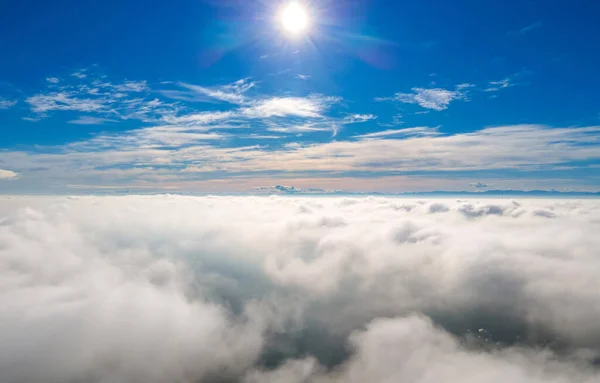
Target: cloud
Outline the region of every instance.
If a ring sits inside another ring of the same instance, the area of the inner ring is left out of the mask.
[[[408,137],[423,136],[436,136],[440,134],[437,127],[411,127],[413,128],[394,129],[390,129],[382,131],[376,132],[360,135],[354,136],[354,138],[369,139],[386,137],[391,136],[404,136]]]
[[[509,32],[508,35],[518,34],[523,35],[540,28],[543,26],[543,23],[540,21],[533,23],[522,28],[521,29]]]
[[[206,87],[184,83],[179,83],[179,85],[199,95],[202,95],[214,100],[236,104],[241,104],[246,103],[247,99],[244,93],[256,86],[256,82],[252,81],[248,78],[245,78],[224,86],[210,87]],[[165,92],[164,94],[168,96],[173,96],[178,93]]]
[[[53,84],[58,84],[60,81],[60,79],[56,77],[50,77],[46,78],[46,81]]]
[[[53,92],[46,94],[35,95],[27,98],[25,102],[29,103],[33,111],[37,113],[44,113],[55,110],[70,111],[93,112],[105,110],[112,101],[101,98],[85,98],[77,97],[74,93],[62,91],[64,92]]]
[[[487,88],[483,89],[484,92],[495,92],[510,87],[526,85],[527,84],[522,82],[523,77],[530,75],[533,73],[527,70],[523,70],[513,74],[503,79],[496,81],[489,81]]]
[[[362,122],[375,117],[368,114],[358,114],[343,118],[326,117],[325,112],[334,104],[338,103],[342,98],[317,94],[311,94],[304,97],[250,96],[246,93],[257,85],[248,77],[226,85],[207,87],[182,83],[177,86],[188,90],[152,90],[147,81],[131,81],[113,82],[88,70],[81,72],[86,76],[74,76],[78,80],[49,85],[46,91],[29,96],[25,100],[37,116],[29,117],[32,121],[50,117],[51,113],[60,111],[83,112],[91,115],[68,121],[74,124],[94,125],[125,120],[135,120],[159,125],[145,128],[147,133],[155,137],[160,132],[161,137],[169,136],[168,141],[179,146],[189,145],[209,139],[227,137],[231,134],[203,134],[209,130],[254,129],[253,134],[244,136],[246,140],[258,137],[257,133],[272,131],[294,133],[324,131],[331,131],[334,138],[343,123]],[[87,151],[119,147],[133,150],[137,139],[140,146],[148,142],[142,136],[143,129],[134,131],[111,134],[102,134],[84,143],[72,143],[71,148],[85,147]],[[236,105],[223,110],[208,110],[199,112],[180,102],[169,102],[155,97],[155,91],[169,98],[190,102],[218,101]],[[170,86],[171,82],[162,82],[161,85]],[[93,149],[92,144],[101,144]]]
[[[339,192],[335,190],[318,188],[298,188],[294,186],[278,185],[273,186],[262,186],[254,187],[252,191],[256,193],[263,194],[329,194]]]
[[[483,182],[477,182],[475,183],[471,183],[469,186],[479,189],[489,188],[488,187],[489,185]]]
[[[184,92],[173,90],[160,91],[165,96],[188,102],[214,100],[226,102],[237,105],[238,107],[223,111],[211,111],[173,116],[168,116],[162,120],[170,124],[204,125],[223,120],[227,123],[227,127],[231,128],[236,126],[247,127],[251,124],[253,128],[263,127],[267,130],[283,132],[332,130],[331,122],[337,120],[332,118],[327,120],[323,114],[332,105],[340,101],[340,97],[327,96],[312,94],[305,97],[270,96],[259,96],[249,97],[245,93],[257,85],[249,79],[243,79],[228,85],[210,88],[187,84],[178,84],[193,92]],[[320,125],[326,124],[327,128],[314,128],[301,129],[302,126],[306,127],[315,126],[314,123],[299,122],[298,118],[305,119],[321,119]],[[361,119],[371,118],[371,115],[356,115],[356,122]],[[292,120],[282,120],[282,118],[297,118]],[[259,122],[249,120],[265,120]]]
[[[0,197],[0,283],[0,381],[95,382],[118,381],[138,382],[191,381],[299,382],[438,381],[543,382],[597,382],[600,376],[593,364],[600,352],[599,296],[600,260],[597,256],[600,204],[595,200],[429,200],[371,197],[201,197],[166,195],[160,196],[84,197]]]
[[[88,77],[87,73],[87,69],[81,69],[81,70],[71,73],[71,76],[75,77],[79,79],[84,79]]]
[[[497,91],[501,89],[507,88],[515,85],[515,84],[511,82],[510,78],[506,78],[498,81],[492,81],[488,83],[489,87],[483,90],[486,92],[493,92]]]
[[[376,119],[378,117],[372,114],[351,114],[343,118],[342,122],[345,124],[360,123],[365,122]]]
[[[329,131],[333,131],[332,127],[333,123],[330,121],[325,120],[323,121],[315,121],[299,123],[291,123],[285,124],[281,123],[277,124],[273,124],[266,129],[271,132],[290,133],[307,133]]]
[[[176,115],[179,110],[179,105],[159,100],[153,97],[149,86],[146,81],[126,81],[118,83],[112,83],[103,76],[97,76],[90,72],[85,71],[73,76],[78,79],[73,82],[61,82],[60,85],[52,79],[46,91],[27,97],[25,101],[30,107],[33,112],[38,114],[38,118],[44,118],[49,116],[50,112],[61,111],[73,111],[97,114],[93,118],[126,120],[133,119],[149,122]]]
[[[232,133],[211,125],[163,125],[117,133],[108,133],[97,135],[90,139],[58,147],[37,148],[37,152],[5,151],[2,156],[4,166],[17,169],[35,168],[52,164],[52,171],[37,174],[36,182],[55,184],[59,181],[71,184],[98,183],[98,176],[107,184],[126,181],[130,184],[153,180],[154,185],[167,185],[166,181],[189,182],[198,179],[193,173],[182,174],[178,170],[187,167],[209,169],[219,172],[203,172],[202,180],[219,180],[227,173],[228,182],[234,182],[231,176],[251,178],[258,176],[298,176],[298,172],[311,172],[311,177],[346,177],[356,172],[368,172],[371,177],[395,176],[400,172],[412,172],[418,175],[423,183],[426,177],[433,177],[432,172],[466,172],[495,169],[512,169],[526,172],[532,169],[550,170],[567,165],[585,169],[590,160],[600,158],[598,137],[599,127],[552,128],[540,125],[524,125],[491,127],[476,131],[449,135],[427,127],[420,127],[369,133],[348,141],[334,141],[322,143],[296,142],[275,146],[248,144],[241,146],[232,146],[216,142]],[[296,132],[331,129],[336,124],[323,119],[313,126],[296,125]],[[275,124],[270,130],[291,133],[295,125],[285,125],[279,128]],[[578,181],[553,179],[563,185],[573,185]],[[464,187],[465,180],[458,185],[452,184],[451,190]],[[426,183],[435,191],[445,186]],[[205,135],[212,129],[218,129],[224,133]],[[539,185],[540,181],[527,180],[528,185]],[[522,190],[523,186],[512,184],[509,188]],[[446,176],[443,185],[454,182]],[[342,185],[335,185],[334,189],[347,189]],[[280,182],[272,179],[267,185]],[[399,190],[411,190],[398,185]],[[366,191],[374,191],[371,185]],[[95,181],[84,181],[91,178]]]
[[[412,104],[417,104],[423,108],[439,111],[447,109],[450,103],[455,100],[467,100],[467,96],[464,90],[473,85],[470,84],[461,84],[457,86],[455,90],[451,90],[440,88],[412,88],[413,93],[396,93],[395,96],[388,98],[377,98],[376,101],[394,101]]]
[[[267,118],[277,116],[277,117],[294,116],[309,118],[314,118],[321,117],[321,113],[331,105],[340,101],[338,97],[329,97],[317,95],[313,95],[309,97],[274,97],[265,99],[258,101],[253,105],[249,107],[241,109],[241,114],[254,118]]]
[[[20,176],[19,173],[9,170],[0,169],[0,180],[9,180],[18,178]]]
[[[149,91],[150,89],[146,81],[126,81],[121,84],[106,84],[109,86],[120,92],[138,92]]]
[[[68,121],[68,123],[72,124],[87,125],[100,125],[106,123],[116,122],[116,120],[104,118],[95,117],[91,116],[81,116],[77,118],[78,119]]]
[[[512,382],[525,383],[536,383],[546,381],[573,382],[580,381],[592,382],[599,377],[591,367],[578,367],[576,362],[571,364],[555,360],[551,354],[516,348],[487,353],[474,350],[464,345],[457,339],[435,325],[426,317],[413,315],[404,318],[378,319],[368,324],[365,330],[357,331],[350,336],[349,342],[354,353],[350,359],[335,371],[328,372],[323,366],[319,366],[314,358],[297,359],[289,361],[274,371],[254,371],[247,375],[244,383],[288,383],[317,382],[324,383],[395,382],[419,382],[424,381],[447,382],[465,381],[474,382],[484,381],[495,383],[505,382],[508,376]]]
[[[0,97],[0,110],[7,109],[11,108],[12,107],[17,104],[17,101],[15,100],[8,100]]]
[[[167,116],[162,119],[166,122],[175,125],[185,124],[194,125],[201,125],[210,124],[214,122],[225,120],[235,117],[237,115],[233,112],[229,111],[217,111],[213,112],[204,112],[185,115],[179,116]]]

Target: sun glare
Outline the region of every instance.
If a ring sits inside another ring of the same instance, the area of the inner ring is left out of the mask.
[[[283,6],[279,17],[281,25],[286,32],[292,35],[297,35],[302,33],[307,30],[309,22],[308,14],[306,9],[302,5],[296,1],[291,1],[291,2]]]

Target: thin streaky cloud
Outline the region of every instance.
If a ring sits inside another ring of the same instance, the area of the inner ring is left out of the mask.
[[[200,125],[213,123],[219,121],[230,119],[236,116],[236,113],[232,111],[217,111],[215,112],[207,112],[195,113],[186,115],[178,116],[167,116],[163,118],[163,121],[170,124],[183,124]]]
[[[440,134],[438,131],[439,127],[411,127],[413,128],[394,129],[390,129],[382,131],[359,135],[354,136],[354,138],[367,139],[374,138],[378,138],[392,136],[435,136]]]
[[[542,21],[538,21],[528,25],[520,29],[508,32],[508,35],[513,35],[518,34],[523,35],[528,33],[534,30],[542,28],[543,24]]]
[[[117,122],[117,120],[105,118],[89,116],[80,116],[79,118],[72,120],[71,120],[67,122],[71,124],[86,125],[101,125],[107,123],[112,123]]]
[[[235,104],[244,104],[247,100],[244,93],[253,88],[258,84],[248,78],[244,78],[228,85],[212,87],[207,87],[185,83],[178,83],[178,85],[189,90],[199,95],[205,96],[209,100],[225,102]],[[165,93],[167,96],[171,93]]]
[[[499,90],[504,89],[511,87],[528,85],[528,83],[524,81],[525,78],[532,75],[534,73],[528,69],[524,69],[504,78],[499,80],[493,81],[488,82],[487,87],[482,90],[485,92],[495,92]]]
[[[173,170],[190,165],[202,163],[202,176],[211,180],[213,170],[232,176],[251,177],[256,174],[291,174],[308,171],[335,177],[358,171],[367,171],[372,175],[384,176],[394,172],[417,172],[423,176],[431,172],[454,172],[497,169],[525,170],[532,167],[551,170],[556,166],[600,159],[599,127],[563,128],[552,128],[536,125],[520,125],[488,128],[473,132],[450,135],[435,135],[423,127],[400,139],[383,136],[351,141],[338,141],[322,143],[307,143],[291,142],[278,149],[257,145],[237,147],[223,147],[216,142],[228,138],[226,134],[207,133],[201,130],[168,126],[142,129],[127,133],[97,136],[89,140],[32,153],[9,151],[2,153],[5,167],[20,169],[52,165],[52,171],[37,173],[38,180],[46,177],[77,183],[84,177],[96,176],[108,180],[126,176],[133,182],[141,177],[174,177],[182,182],[194,176],[190,170],[186,177],[174,175]],[[585,169],[585,164],[578,167]]]
[[[4,109],[8,109],[16,105],[17,104],[17,100],[12,100],[4,99],[0,98],[0,110]]]
[[[510,78],[506,78],[501,80],[495,81],[491,81],[488,83],[488,87],[483,90],[485,92],[493,92],[510,87],[515,86],[515,84],[511,82]]]

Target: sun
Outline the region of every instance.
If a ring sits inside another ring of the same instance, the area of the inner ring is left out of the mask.
[[[279,21],[284,30],[291,35],[298,35],[307,31],[309,24],[309,16],[307,10],[297,1],[293,0],[282,7],[279,16]]]

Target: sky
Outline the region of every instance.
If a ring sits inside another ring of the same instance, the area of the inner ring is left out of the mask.
[[[137,1],[6,1],[0,16],[0,193],[77,193],[115,191],[186,192],[250,192],[275,190],[275,184],[318,193],[332,190],[393,193],[406,191],[515,189],[520,190],[600,191],[600,104],[598,100],[600,52],[593,44],[600,35],[600,3],[580,0],[507,1],[495,0],[362,1],[304,0],[295,4],[306,18],[306,27],[294,33],[283,19],[291,1],[183,0],[150,3]]]

